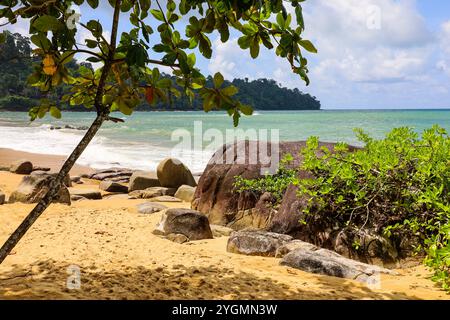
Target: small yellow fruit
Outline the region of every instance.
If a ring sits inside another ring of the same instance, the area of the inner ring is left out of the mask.
[[[53,56],[47,54],[43,61],[43,70],[46,75],[48,75],[52,76],[56,73],[57,69],[57,67],[53,58]]]

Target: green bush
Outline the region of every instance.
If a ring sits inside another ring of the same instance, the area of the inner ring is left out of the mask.
[[[291,184],[297,184],[298,182],[296,169],[289,169],[288,165],[293,159],[292,155],[288,154],[282,160],[279,168],[276,174],[272,175],[268,175],[261,179],[245,179],[240,176],[235,177],[234,187],[234,191],[240,193],[246,192],[254,194],[257,197],[266,192],[271,193],[276,203],[280,202],[287,188]]]
[[[350,153],[346,144],[338,143],[332,151],[322,146],[320,156],[318,155],[319,141],[317,137],[308,138],[307,147],[302,150],[304,161],[300,169],[310,171],[315,178],[298,181],[299,196],[308,198],[308,204],[304,210],[306,219],[300,223],[329,226],[343,231],[352,242],[355,250],[359,250],[358,235],[364,229],[389,239],[400,248],[406,248],[400,243],[408,243],[407,254],[426,254],[425,263],[435,271],[434,278],[445,290],[450,290],[450,221],[450,138],[444,129],[435,126],[419,135],[409,128],[399,128],[392,130],[383,140],[375,140],[361,130],[356,130],[357,138],[365,144],[364,148]],[[249,188],[255,185],[259,188],[268,184],[274,188],[281,186],[275,193],[281,194],[290,178],[285,179],[281,176],[282,181],[272,184],[273,177],[264,178],[254,182],[239,182]]]

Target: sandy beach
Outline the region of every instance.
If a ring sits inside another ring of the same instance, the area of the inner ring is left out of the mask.
[[[125,197],[92,201],[78,201],[69,206],[55,203],[43,214],[0,267],[0,299],[446,299],[450,298],[431,281],[429,271],[421,265],[399,270],[400,276],[383,275],[378,289],[355,281],[312,274],[279,265],[279,259],[239,255],[226,252],[227,237],[178,244],[151,234],[162,214],[143,215],[137,212],[136,206],[147,200],[130,200]],[[2,244],[34,206],[27,204],[6,204],[0,206],[0,241]],[[56,170],[63,161],[63,157],[36,155],[0,149],[0,164],[6,164],[18,158],[28,158],[40,166],[46,166]],[[0,171],[0,190],[9,195],[21,181],[22,177],[5,171]],[[81,289],[69,290],[66,284],[72,268],[78,268],[81,272]],[[98,189],[98,182],[84,179],[84,183],[74,188]],[[190,203],[163,203],[169,207],[190,207]],[[78,165],[71,174],[78,174],[90,169]]]

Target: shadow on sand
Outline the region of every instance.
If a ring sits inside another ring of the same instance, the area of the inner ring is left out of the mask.
[[[147,268],[143,267],[131,268],[124,267],[121,271],[110,270],[106,271],[88,267],[81,267],[81,288],[77,290],[68,290],[67,285],[68,274],[67,265],[63,266],[52,261],[43,261],[26,268],[22,266],[15,266],[12,270],[5,272],[0,272],[0,299],[165,299],[281,299],[293,299],[297,300],[304,299],[414,299],[414,297],[399,293],[393,294],[379,293],[372,290],[368,287],[357,286],[352,282],[339,279],[327,280],[331,278],[318,276],[320,290],[315,290],[306,283],[302,283],[305,288],[292,290],[288,285],[275,281],[270,278],[259,278],[252,274],[212,266],[206,267],[186,267],[182,265],[175,266],[169,269],[161,267]]]

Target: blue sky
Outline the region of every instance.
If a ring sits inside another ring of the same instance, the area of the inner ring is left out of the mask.
[[[276,57],[273,51],[262,50],[259,60],[254,60],[237,46],[238,33],[232,33],[229,43],[222,44],[215,33],[211,38],[214,48],[212,60],[198,58],[198,65],[204,73],[209,74],[220,71],[229,79],[237,77],[255,79],[263,77],[274,79],[282,85],[309,93],[318,97],[321,101],[324,108],[333,109],[360,108],[450,108],[450,1],[446,0],[308,0],[303,3],[307,28],[305,38],[312,39],[319,51],[318,55],[308,55],[310,67],[311,86],[307,87],[297,76],[292,74],[288,64],[283,60]],[[112,11],[105,0],[99,9],[94,12],[87,7],[81,7],[82,20],[100,19],[107,29]],[[130,26],[126,19],[122,19],[121,30],[127,30]],[[27,33],[23,23],[14,26],[15,30]],[[83,41],[89,34],[80,32],[78,41]],[[182,28],[186,25],[182,22],[178,25]]]

